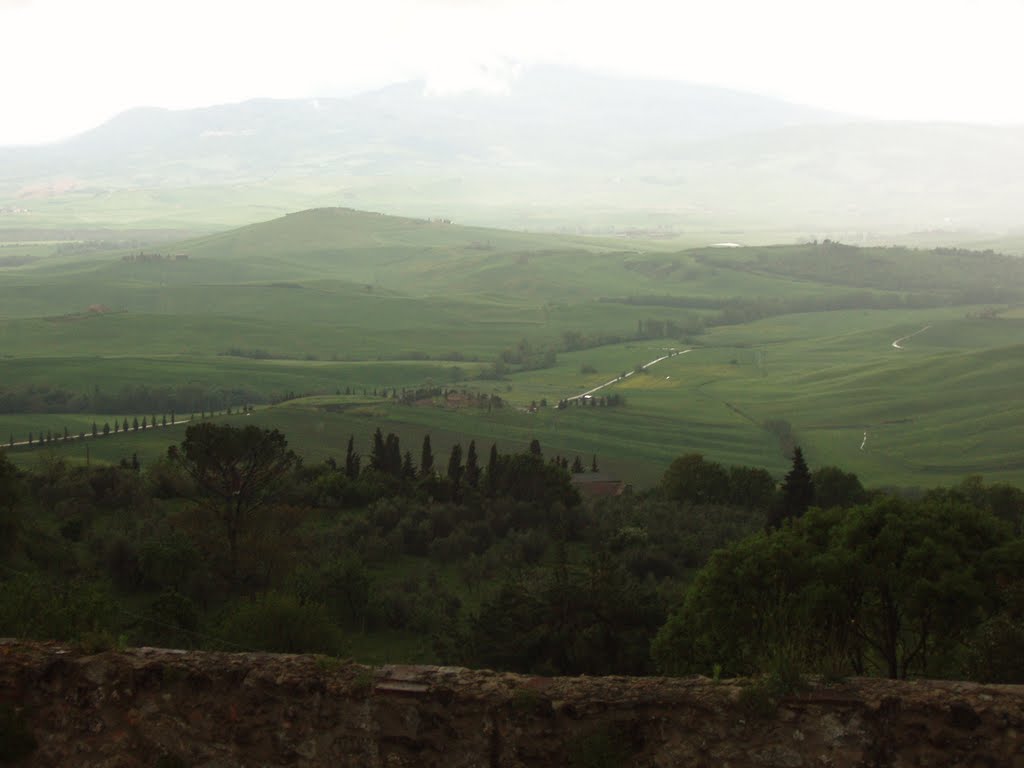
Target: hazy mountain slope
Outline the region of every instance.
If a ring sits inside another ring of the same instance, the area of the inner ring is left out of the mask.
[[[239,220],[226,206],[242,206],[253,220],[300,208],[338,204],[509,225],[527,225],[549,218],[586,223],[616,220],[616,211],[657,213],[675,227],[739,227],[905,231],[973,227],[1002,231],[1017,225],[1014,203],[1024,192],[1024,127],[846,121],[839,116],[753,95],[672,82],[627,80],[556,69],[527,70],[505,93],[426,94],[423,83],[405,83],[345,99],[263,100],[182,111],[137,108],[71,140],[42,147],[0,148],[0,207],[28,206],[56,217],[88,217],[91,211],[137,211],[130,220],[155,225],[179,224],[186,219],[217,221]]]
[[[506,94],[464,93],[430,96],[421,82],[404,83],[346,99],[262,100],[183,111],[144,108],[128,111],[99,127],[64,142],[46,146],[0,149],[5,179],[28,180],[52,172],[141,181],[150,177],[174,184],[193,183],[202,179],[228,181],[275,173],[366,173],[387,168],[414,172],[405,163],[445,165],[465,160],[498,164],[560,159],[561,166],[586,158],[591,160],[670,141],[702,139],[828,119],[829,114],[753,95],[679,83],[623,80],[554,69],[530,70]]]

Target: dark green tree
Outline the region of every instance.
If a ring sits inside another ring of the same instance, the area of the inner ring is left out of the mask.
[[[489,455],[485,478],[486,484],[486,491],[488,496],[492,496],[496,493],[498,474],[498,468],[499,456],[496,443],[492,443]]]
[[[856,474],[845,472],[837,467],[829,466],[816,469],[811,476],[814,490],[813,505],[825,509],[836,507],[847,508],[866,503],[869,497]]]
[[[462,449],[460,444],[456,443],[452,447],[448,462],[447,473],[447,477],[457,490],[460,486],[463,474],[462,455]]]
[[[109,422],[105,422],[102,431],[103,435],[106,436],[110,434],[110,429]],[[115,428],[116,426],[116,421],[115,423]]]
[[[91,432],[93,437],[96,437],[98,433],[97,423],[93,420],[92,425]]]
[[[651,634],[664,620],[664,610],[653,586],[639,582],[608,557],[599,556],[582,569],[559,567],[538,584],[509,582],[481,605],[478,618],[472,622],[467,650],[457,662],[541,674],[642,675],[651,672],[649,641]]]
[[[480,470],[478,458],[474,440],[471,440],[467,451],[464,474],[465,483],[468,487],[477,488],[479,483],[480,475]]]
[[[299,460],[288,447],[286,438],[278,430],[267,430],[252,426],[240,428],[208,422],[188,426],[183,443],[169,449],[168,456],[187,472],[196,484],[203,504],[220,525],[227,540],[228,548],[227,572],[231,582],[236,583],[238,571],[238,549],[241,536],[253,525],[258,510],[272,501],[280,490],[285,479]]]
[[[734,506],[751,509],[770,510],[774,501],[776,486],[775,481],[769,472],[762,468],[754,468],[743,466],[730,466],[729,471],[729,496],[728,503]]]
[[[434,472],[434,459],[429,434],[424,436],[421,450],[420,473],[421,477],[431,477]]]
[[[401,475],[404,480],[413,480],[416,476],[416,468],[413,462],[412,452],[407,450],[404,455],[401,468]]]
[[[374,432],[370,458],[370,468],[376,471],[383,473],[387,473],[387,454],[383,432],[379,426]],[[377,394],[375,389],[374,394]]]
[[[358,478],[360,471],[360,459],[359,454],[355,452],[354,445],[354,436],[350,435],[346,450],[345,467],[345,474],[348,479],[353,480]]]
[[[535,438],[530,441],[529,450],[530,454],[538,457],[542,456],[542,452],[541,445],[538,439]]]
[[[139,427],[139,423],[137,417],[133,417],[132,426],[133,431],[138,431]]]
[[[727,470],[718,463],[706,461],[700,453],[692,453],[677,458],[670,465],[663,476],[661,486],[666,497],[676,501],[702,505],[727,503],[729,496],[729,475]]]
[[[768,528],[778,528],[787,520],[797,519],[803,516],[813,503],[815,494],[813,480],[800,447],[796,446],[793,452],[792,467],[784,478],[776,504],[769,513]]]
[[[390,432],[385,436],[379,427],[374,432],[369,465],[372,470],[386,476],[397,478],[401,477],[402,465],[402,457],[398,435]]]
[[[8,513],[12,513],[20,497],[19,485],[19,474],[17,468],[9,460],[4,451],[0,451],[0,507],[5,507]]]
[[[579,474],[584,472],[584,468],[581,459],[579,455],[577,455],[574,460],[572,464],[571,470],[573,474]]]
[[[1021,547],[1006,550],[1007,526],[990,514],[961,503],[925,499],[919,502],[885,498],[866,506],[811,511],[778,530],[756,535],[717,551],[692,582],[681,610],[672,616],[651,648],[663,672],[700,672],[720,663],[728,675],[765,671],[772,660],[788,653],[806,668],[845,660],[850,672],[861,675],[875,670],[896,679],[913,674],[962,677],[963,651],[990,610],[998,605],[1001,583],[1024,571]]]
[[[385,471],[393,477],[400,477],[402,473],[402,455],[398,436],[389,432],[385,439],[385,454],[386,460]]]

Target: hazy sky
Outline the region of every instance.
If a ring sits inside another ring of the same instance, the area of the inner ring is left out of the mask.
[[[523,64],[551,62],[615,74],[649,76],[721,85],[870,117],[1024,123],[1024,100],[1019,98],[1022,61],[1019,38],[1024,31],[1024,0],[662,0],[333,0],[160,0],[0,0],[0,144],[48,141],[92,127],[125,108],[144,105],[180,108],[265,96],[290,97],[343,94],[404,79],[425,78],[438,91],[471,87],[504,88]]]

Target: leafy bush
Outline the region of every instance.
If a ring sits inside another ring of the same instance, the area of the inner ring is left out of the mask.
[[[225,620],[222,626],[222,636],[236,647],[274,652],[339,654],[343,643],[341,634],[337,626],[333,624],[325,607],[316,603],[300,603],[298,599],[290,595],[270,591],[260,599],[238,604]]]

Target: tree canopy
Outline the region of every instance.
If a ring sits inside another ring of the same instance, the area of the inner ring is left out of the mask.
[[[229,574],[233,581],[237,573],[239,535],[256,510],[271,500],[290,471],[298,462],[296,455],[287,448],[287,441],[281,432],[252,426],[241,428],[210,422],[202,422],[188,427],[182,444],[169,449],[169,457],[183,468],[193,480],[203,498],[222,524],[229,546]]]
[[[754,536],[717,551],[689,588],[683,606],[666,623],[652,646],[660,668],[670,672],[706,672],[717,664],[731,674],[749,674],[764,668],[772,654],[785,649],[813,667],[838,658],[857,675],[877,670],[893,678],[915,674],[948,674],[962,663],[957,651],[998,600],[1000,579],[995,559],[1010,530],[991,515],[963,503],[927,500],[916,502],[890,498],[848,510],[815,510],[777,531]]]

